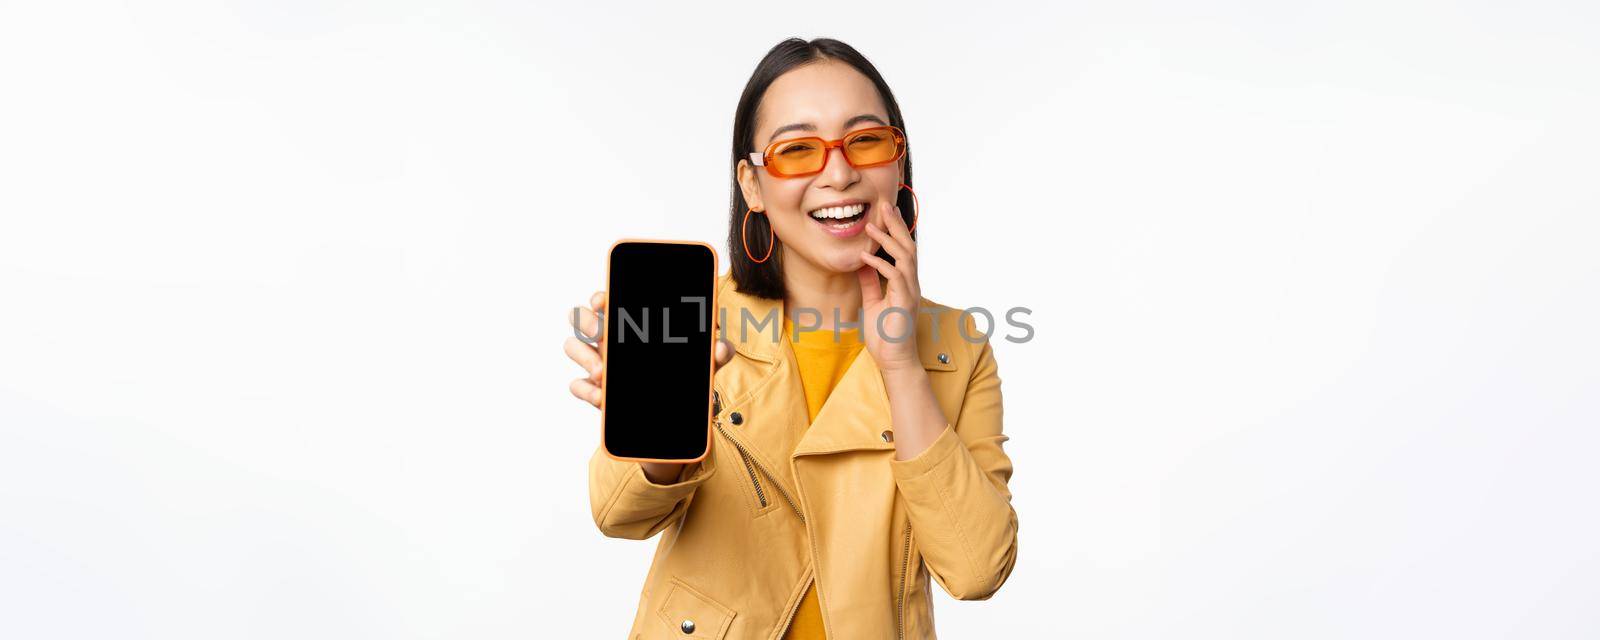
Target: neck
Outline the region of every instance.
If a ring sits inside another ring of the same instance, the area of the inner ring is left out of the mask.
[[[820,269],[802,260],[792,260],[784,265],[783,275],[786,290],[785,311],[790,322],[796,325],[811,326],[816,325],[821,330],[834,330],[836,317],[845,324],[859,321],[861,305],[861,295],[859,282],[854,272],[840,273]],[[801,309],[815,310],[801,313]]]

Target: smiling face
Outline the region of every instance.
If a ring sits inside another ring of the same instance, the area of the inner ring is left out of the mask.
[[[823,172],[803,177],[779,178],[741,159],[737,176],[746,201],[755,211],[764,211],[782,247],[784,269],[802,269],[839,274],[852,273],[863,266],[860,252],[875,253],[879,245],[863,232],[866,221],[881,224],[879,216],[891,213],[903,174],[904,159],[876,167],[854,168],[846,161],[840,148],[832,148]],[[847,64],[830,60],[799,66],[777,78],[768,88],[757,111],[752,151],[764,151],[772,142],[814,136],[833,141],[854,130],[890,124],[887,110],[876,88],[867,77]]]

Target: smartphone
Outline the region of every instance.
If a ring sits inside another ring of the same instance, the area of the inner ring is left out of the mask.
[[[612,458],[645,462],[688,463],[705,459],[711,443],[716,301],[714,291],[719,258],[712,246],[702,242],[659,240],[622,240],[612,245],[608,258],[602,389],[603,448]]]

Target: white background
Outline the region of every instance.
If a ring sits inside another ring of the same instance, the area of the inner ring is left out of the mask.
[[[1034,341],[998,344],[1022,541],[1012,579],[990,602],[936,601],[940,633],[949,638],[1593,638],[1600,634],[1600,339],[1600,180],[1600,16],[1592,3],[1338,3],[1116,3],[1043,12],[988,3],[879,9],[855,3],[729,3],[696,11],[682,5],[272,1],[0,4],[0,636],[8,638],[441,638],[622,637],[655,543],[604,539],[589,519],[585,465],[598,440],[598,412],[567,394],[578,369],[561,354],[566,310],[603,286],[603,252],[619,236],[703,239],[724,249],[731,119],[740,90],[762,53],[786,35],[841,37],[873,59],[898,94],[914,151],[924,294],[947,305],[1033,308]]]

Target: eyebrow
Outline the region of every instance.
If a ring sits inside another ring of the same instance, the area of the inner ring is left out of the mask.
[[[816,125],[809,123],[792,123],[778,127],[769,137],[768,145],[781,134],[796,130],[812,132],[818,131]],[[877,116],[872,114],[859,114],[846,121],[843,128],[847,131],[857,124],[863,122],[873,122],[887,127],[887,123]]]

